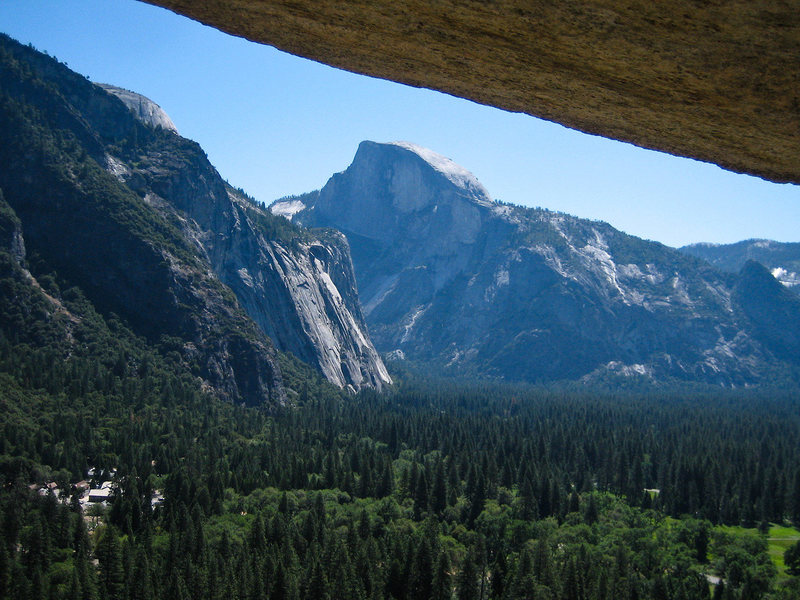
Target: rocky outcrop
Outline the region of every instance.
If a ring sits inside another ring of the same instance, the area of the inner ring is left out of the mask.
[[[336,231],[286,243],[267,240],[249,220],[248,212],[259,210],[246,205],[232,193],[235,209],[240,225],[229,239],[221,240],[225,249],[213,251],[215,268],[235,293],[249,314],[280,348],[291,352],[305,362],[318,368],[329,381],[340,387],[381,389],[392,381],[371,341],[361,311],[347,241]]]
[[[13,210],[5,201],[2,189],[0,189],[0,251],[8,252],[12,259],[20,265],[24,260],[26,255],[24,240],[22,234],[21,222]]]
[[[363,387],[381,388],[392,381],[370,339],[361,311],[347,243],[341,236],[331,233],[304,231],[271,214],[241,192],[227,186],[196,145],[174,135],[162,145],[140,156],[135,164],[110,157],[108,163],[110,170],[154,207],[174,220],[205,258],[216,276],[233,291],[247,313],[281,350],[291,352],[305,362],[317,368],[332,384],[357,390]]]
[[[777,181],[800,183],[800,101],[795,74],[800,47],[800,13],[792,3],[662,1],[621,3],[608,0],[565,2],[510,0],[501,2],[419,1],[248,0],[147,0],[232,34],[351,71],[433,89],[516,112],[523,112],[584,131],[679,155],[714,162],[727,169],[749,173]]]
[[[131,111],[137,119],[152,127],[160,127],[178,134],[177,129],[168,114],[157,104],[151,100],[135,92],[107,84],[96,84],[107,92],[112,94],[121,100]]]
[[[598,380],[608,375],[642,377],[658,381],[677,379],[735,386],[765,381],[774,366],[790,359],[755,329],[766,330],[767,313],[743,310],[762,287],[737,287],[737,277],[718,271],[706,263],[662,245],[629,236],[604,223],[583,220],[559,213],[495,203],[473,175],[441,156],[408,143],[380,144],[364,141],[347,171],[334,175],[316,197],[308,195],[293,219],[308,225],[336,227],[349,239],[367,321],[378,349],[423,364],[439,372],[532,381],[571,379]]]

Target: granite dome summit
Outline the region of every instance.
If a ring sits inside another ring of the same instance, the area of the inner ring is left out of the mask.
[[[601,380],[609,376],[639,376],[655,381],[683,380],[737,386],[767,381],[775,365],[798,362],[758,332],[776,329],[777,325],[765,323],[770,311],[745,308],[772,302],[786,315],[800,309],[794,298],[751,299],[756,287],[770,297],[778,292],[768,286],[738,285],[739,276],[718,271],[706,262],[662,245],[625,234],[602,222],[590,221],[555,212],[497,203],[467,170],[429,150],[410,144],[362,142],[349,168],[334,175],[320,191],[294,199],[294,221],[309,226],[336,227],[348,237],[364,312],[377,349],[427,365],[433,371],[540,382],[567,379]]]
[[[137,119],[150,126],[155,127],[160,127],[178,134],[177,128],[167,113],[157,104],[148,98],[138,93],[108,84],[96,84],[107,92],[119,98],[129,109]]]

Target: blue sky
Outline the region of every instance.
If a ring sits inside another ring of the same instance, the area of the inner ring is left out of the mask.
[[[514,203],[548,208],[607,222],[624,231],[675,246],[698,241],[725,243],[756,237],[800,242],[800,186],[772,184],[757,178],[730,173],[715,166],[647,150],[570,130],[526,115],[513,114],[442,94],[344,72],[224,34],[164,10],[129,0],[1,0],[0,31],[49,53],[95,82],[110,83],[142,93],[164,107],[183,135],[199,142],[223,177],[263,202],[320,188],[332,174],[348,167],[360,141],[411,141],[430,148],[471,170],[495,198]]]

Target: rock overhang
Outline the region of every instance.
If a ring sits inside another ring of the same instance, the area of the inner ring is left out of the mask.
[[[800,13],[792,3],[733,0],[698,2],[690,0],[638,1],[621,4],[611,0],[549,2],[542,0],[501,0],[486,2],[455,0],[313,0],[146,0],[227,32],[350,71],[437,90],[510,111],[523,112],[581,130],[645,147],[714,163],[732,171],[748,173],[778,182],[800,183],[800,72],[796,67],[800,49]]]

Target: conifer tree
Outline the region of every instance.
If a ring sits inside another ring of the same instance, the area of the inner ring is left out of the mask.
[[[784,562],[787,568],[787,572],[791,575],[800,576],[800,540],[789,547],[784,553]]]
[[[800,528],[800,468],[795,473],[790,501],[791,509],[791,520],[795,527]]]
[[[10,580],[12,569],[12,561],[6,549],[6,544],[0,541],[0,598],[4,598],[8,597],[10,590]],[[0,197],[0,202],[2,201],[2,197]]]
[[[82,600],[84,597],[78,576],[76,571],[73,568],[70,578],[70,584],[67,598],[70,600]],[[0,598],[4,598],[7,596],[4,594],[0,594]]]
[[[122,560],[122,551],[120,542],[112,527],[108,526],[103,531],[95,551],[99,564],[99,581],[102,600],[122,600],[124,596],[124,572]]]
[[[330,591],[328,581],[319,560],[314,560],[308,576],[308,584],[305,596],[306,600],[330,600]]]
[[[438,555],[435,566],[431,592],[431,600],[451,600],[453,591],[452,578],[450,572],[450,562],[446,551],[441,551]]]
[[[499,599],[503,598],[506,588],[506,581],[508,574],[508,567],[506,559],[506,555],[504,551],[499,551],[491,568],[491,597],[494,598]]]
[[[151,581],[151,574],[149,561],[146,552],[140,548],[136,553],[132,579],[129,584],[128,588],[130,592],[129,596],[130,600],[151,600],[153,597],[153,593]]]
[[[432,511],[437,515],[441,515],[447,505],[447,491],[443,462],[439,459],[436,463],[433,476],[433,484],[431,492],[430,505]]]
[[[419,521],[428,509],[429,499],[427,478],[424,470],[419,473],[417,479],[416,488],[414,492],[414,519]]]
[[[586,509],[584,520],[587,524],[591,525],[595,523],[598,519],[598,509],[596,499],[594,493],[590,493],[589,498]]]
[[[410,584],[409,591],[411,598],[427,598],[431,597],[433,589],[434,563],[431,546],[426,536],[419,540],[419,541],[411,567],[409,577]]]
[[[457,578],[456,594],[457,600],[479,600],[479,593],[478,570],[472,551],[468,551],[463,562]]]
[[[384,462],[383,470],[381,476],[380,481],[376,490],[376,496],[379,498],[383,498],[391,495],[394,489],[394,476],[391,461],[387,458]]]

